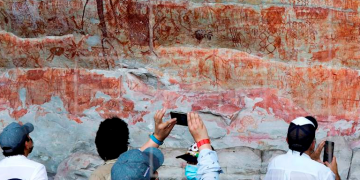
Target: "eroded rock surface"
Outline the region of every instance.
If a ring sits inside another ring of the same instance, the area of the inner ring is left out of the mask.
[[[88,180],[91,174],[96,168],[98,166],[103,164],[105,162],[98,156],[93,154],[85,153],[75,153],[68,157],[58,166],[57,173],[54,179],[57,180]]]

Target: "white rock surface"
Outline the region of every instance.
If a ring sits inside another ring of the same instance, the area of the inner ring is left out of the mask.
[[[351,167],[349,175],[349,180],[360,180],[360,150],[358,149],[356,149],[355,151],[354,149],[353,156],[351,164]]]
[[[261,154],[260,150],[244,147],[235,147],[237,148],[233,148],[217,150],[218,155],[220,164],[221,165],[223,169],[225,174],[230,174],[247,175],[251,176],[254,175],[258,175],[260,174],[261,164]]]
[[[263,151],[261,156],[262,160],[261,165],[261,172],[262,174],[266,174],[268,165],[273,158],[279,155],[286,153],[285,151],[279,150],[270,150],[266,151]]]
[[[339,137],[330,137],[326,139],[335,143],[334,154],[335,157],[337,158],[338,170],[341,177],[341,179],[347,179],[349,174],[350,167],[352,160],[352,150],[344,137],[343,137],[337,136]],[[323,158],[323,155],[320,157]]]

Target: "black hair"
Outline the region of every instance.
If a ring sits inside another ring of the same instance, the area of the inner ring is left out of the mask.
[[[12,148],[6,147],[2,147],[3,153],[4,156],[6,157],[19,155],[23,155],[25,154],[24,149],[25,151],[25,142],[29,142],[30,141],[30,137],[29,139],[28,135],[25,135],[25,137],[23,141],[20,146],[19,146],[11,152],[6,152],[4,151],[9,150]]]
[[[110,160],[118,158],[122,153],[127,151],[129,142],[129,131],[126,121],[125,123],[122,119],[115,117],[104,120],[105,121],[101,122],[95,138],[95,142],[99,156],[104,160]]]

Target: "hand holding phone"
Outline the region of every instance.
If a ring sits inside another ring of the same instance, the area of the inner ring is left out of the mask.
[[[175,125],[175,121],[174,119],[168,120],[170,121],[163,122],[163,118],[165,114],[166,110],[167,109],[163,109],[157,111],[154,116],[155,126],[154,136],[160,141],[164,141],[168,136],[172,130]]]
[[[197,113],[191,112],[189,113],[188,114],[188,122],[189,126],[188,127],[190,132],[193,137],[195,142],[199,142],[200,140],[209,139],[210,139],[208,134],[207,129],[201,118]],[[199,147],[200,152],[202,148],[206,148],[211,149],[211,148],[210,144],[209,144]]]
[[[171,119],[176,118],[176,122],[177,120],[176,124],[184,126],[188,126],[187,118],[187,114],[179,112],[171,112],[170,111]]]
[[[334,142],[329,141],[325,141],[324,149],[323,162],[326,162],[331,163],[333,159],[334,147]]]

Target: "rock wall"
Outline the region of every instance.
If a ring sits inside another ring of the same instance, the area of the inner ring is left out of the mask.
[[[219,151],[220,161],[226,173],[223,179],[260,179],[266,171],[266,164],[273,155],[288,150],[285,139],[288,123],[297,116],[312,115],[318,119],[320,126],[317,136],[318,140],[328,137],[335,141],[342,179],[357,179],[360,165],[357,159],[360,143],[359,139],[360,83],[359,71],[360,65],[359,43],[360,27],[359,1],[353,0],[135,0],[0,0],[0,131],[8,124],[14,121],[33,122],[36,128],[32,135],[36,145],[31,158],[45,164],[49,173],[55,174],[59,170],[71,168],[68,162],[75,162],[77,156],[84,158],[95,155],[94,138],[99,123],[105,118],[115,116],[123,118],[129,125],[131,136],[131,146],[138,147],[142,145],[153,130],[153,116],[156,110],[165,107],[170,111],[199,111],[207,126],[214,146]],[[192,143],[191,136],[185,127],[176,126],[162,148],[168,157],[163,168],[165,178],[181,178],[183,174],[181,161],[170,159],[178,152],[182,151]],[[95,163],[83,162],[80,169],[92,170]],[[73,175],[60,174],[56,177],[78,177],[72,170]],[[89,172],[84,172],[78,179],[88,176]]]

